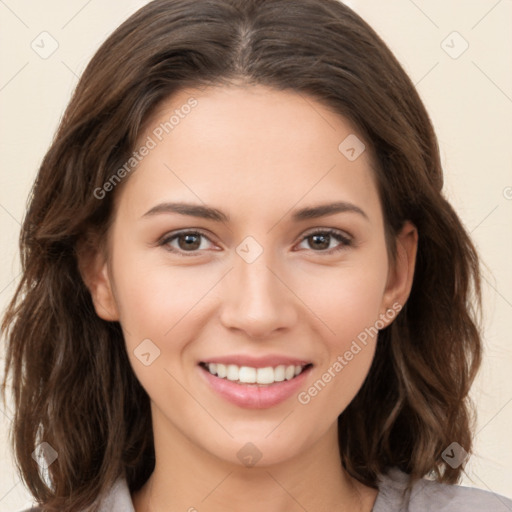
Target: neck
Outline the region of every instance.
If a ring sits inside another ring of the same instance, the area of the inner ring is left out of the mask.
[[[171,510],[221,512],[228,510],[243,510],[247,512],[259,512],[263,510],[270,512],[308,511],[312,512],[328,510],[339,512],[370,512],[377,496],[378,490],[366,486],[349,476],[342,466],[337,443],[337,425],[333,427],[314,445],[294,457],[278,463],[264,466],[259,464],[249,467],[220,459],[202,450],[184,436],[177,437],[177,430],[172,429],[172,436],[158,428],[154,429],[156,461],[154,472],[143,487],[132,496],[135,512],[162,512]]]

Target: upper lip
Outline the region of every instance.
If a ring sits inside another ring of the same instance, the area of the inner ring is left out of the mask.
[[[308,360],[282,355],[271,355],[256,357],[257,356],[241,355],[227,355],[204,359],[200,362],[205,363],[228,364],[238,365],[239,367],[244,366],[257,368],[272,367],[276,367],[281,365],[290,366],[304,366],[312,363]]]

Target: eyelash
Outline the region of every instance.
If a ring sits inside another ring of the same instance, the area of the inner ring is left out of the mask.
[[[352,245],[352,240],[341,232],[334,229],[328,228],[326,229],[319,229],[309,233],[300,240],[300,243],[315,235],[321,234],[330,236],[340,242],[340,245],[332,249],[326,250],[312,251],[322,254],[334,254]],[[169,244],[180,236],[189,235],[199,235],[211,241],[206,234],[205,234],[200,231],[193,230],[189,231],[181,231],[164,237],[158,244],[160,246],[167,246],[164,248],[170,252],[178,254],[185,257],[191,257],[196,256],[199,250],[187,252],[175,248],[171,248]]]

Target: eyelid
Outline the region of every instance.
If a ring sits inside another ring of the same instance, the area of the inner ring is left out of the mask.
[[[213,244],[214,243],[211,239],[209,235],[203,230],[198,228],[187,228],[167,233],[157,241],[155,245],[159,246],[163,246],[168,252],[174,253],[185,257],[192,256],[196,256],[202,252],[198,250],[188,252],[173,248],[168,247],[168,244],[176,239],[181,235],[192,234],[200,235],[204,238],[208,240]]]
[[[305,232],[302,236],[302,240],[317,233],[322,233],[335,234],[346,239],[348,241],[353,241],[353,236],[347,232],[343,230],[337,228],[323,227],[325,228],[319,227],[321,228],[313,228]]]
[[[345,249],[354,245],[354,241],[353,236],[339,229],[335,228],[315,228],[303,234],[299,243],[301,243],[308,238],[316,234],[324,234],[331,237],[337,239],[340,245],[331,249],[318,251],[310,250],[310,252],[317,253],[321,255],[330,255],[341,251]]]
[[[297,244],[303,243],[308,238],[316,234],[325,234],[339,240],[340,245],[332,249],[315,251],[311,249],[308,251],[322,255],[328,255],[342,250],[353,245],[353,237],[348,233],[336,228],[328,228],[314,227],[302,234]],[[159,239],[155,245],[164,247],[168,251],[186,257],[201,255],[202,251],[198,250],[188,252],[174,248],[166,247],[170,242],[176,240],[180,235],[193,234],[199,235],[214,243],[206,232],[199,228],[185,228],[180,230],[169,232]]]

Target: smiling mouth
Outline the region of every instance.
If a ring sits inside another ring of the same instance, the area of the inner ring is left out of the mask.
[[[280,382],[292,380],[300,375],[307,369],[313,366],[311,363],[303,365],[280,365],[273,367],[270,366],[262,368],[258,368],[246,366],[240,366],[232,364],[225,364],[201,362],[199,364],[204,370],[221,379],[230,381],[234,383],[241,384],[272,385]]]

